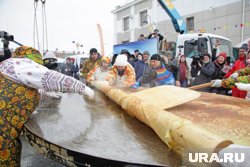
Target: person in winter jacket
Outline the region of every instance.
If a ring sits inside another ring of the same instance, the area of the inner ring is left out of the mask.
[[[108,57],[103,56],[101,60],[100,65],[97,66],[88,73],[86,79],[88,84],[89,82],[90,84],[95,81],[105,81],[105,79],[108,73],[110,61],[110,58]]]
[[[127,56],[123,54],[119,55],[118,55],[113,66],[110,69],[105,79],[105,80],[109,82],[109,85],[113,85],[119,87],[130,87],[136,81],[136,77],[134,69],[131,64],[127,61]]]
[[[46,53],[43,57],[43,62],[44,66],[51,70],[54,70],[60,72],[62,71],[58,68],[57,59],[54,53],[55,52],[50,51]]]
[[[143,74],[139,80],[140,81],[138,81],[132,85],[133,86],[131,87],[136,89],[141,85],[145,87],[154,87],[162,85],[174,85],[175,81],[174,77],[172,72],[171,72],[167,69],[166,68],[162,59],[160,55],[159,54],[155,54],[150,57],[150,66],[148,66]]]
[[[186,57],[183,55],[181,55],[180,58],[178,65],[177,69],[178,68],[176,79],[176,86],[187,87],[188,83],[188,78],[189,68],[186,61]]]
[[[224,52],[220,52],[215,61],[213,62],[215,66],[215,70],[213,75],[212,76],[212,80],[219,79],[225,78],[224,77],[226,73],[224,69],[225,69],[224,66],[226,63],[226,58],[227,54]],[[213,93],[226,95],[227,93],[227,89],[222,87],[217,88],[213,87],[211,87],[210,92]]]
[[[231,69],[225,76],[225,78],[228,78],[235,72],[246,67],[246,63],[245,60],[246,62],[245,55],[246,57],[246,52],[245,48],[241,48],[243,47],[239,48],[238,53],[239,51],[238,59],[234,64],[234,65]],[[245,98],[247,93],[246,91],[242,91],[237,89],[237,87],[233,87],[232,90],[232,96],[236,97]]]
[[[135,69],[136,77],[136,81],[138,81],[138,79],[142,76],[144,72],[146,67],[147,67],[147,63],[143,60],[143,56],[140,52],[137,56],[138,59],[136,63],[135,61],[134,71]]]
[[[74,64],[72,59],[69,57],[66,59],[66,63],[63,67],[61,71],[62,73],[69,76],[74,77],[74,75],[77,71],[77,69]]]
[[[200,68],[200,72],[198,74],[195,78],[194,81],[194,85],[198,85],[210,82],[212,78],[212,76],[214,73],[215,69],[215,65],[210,60],[211,57],[210,54],[204,54],[203,58],[202,60],[203,64],[202,66],[199,62],[198,64]],[[209,88],[205,88],[200,90],[203,91],[208,92],[209,90]]]
[[[86,80],[87,74],[98,65],[100,64],[101,60],[101,56],[98,52],[96,48],[91,48],[90,51],[90,57],[85,61],[81,70],[81,77],[85,80]]]
[[[84,84],[73,78],[65,75],[53,70],[50,70],[43,66],[42,56],[39,51],[31,47],[25,46],[21,46],[14,51],[12,57],[0,63],[0,83],[1,87],[0,96],[0,157],[0,166],[20,166],[21,150],[21,144],[19,136],[23,128],[24,123],[28,120],[30,115],[34,112],[39,103],[41,95],[39,94],[38,89],[41,89],[48,92],[53,91],[67,92],[84,94],[93,99],[94,93],[92,90]]]

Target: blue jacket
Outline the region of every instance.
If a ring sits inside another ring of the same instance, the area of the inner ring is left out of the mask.
[[[139,61],[135,62],[134,68],[136,75],[136,81],[138,81],[138,80],[142,75],[144,72],[147,66],[147,65],[144,61],[138,60]]]

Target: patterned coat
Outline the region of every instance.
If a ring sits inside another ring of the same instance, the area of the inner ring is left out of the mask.
[[[20,166],[20,160],[21,144],[19,138],[20,133],[23,129],[23,125],[28,119],[39,103],[40,95],[37,90],[42,89],[46,91],[56,91],[77,93],[81,94],[84,93],[85,85],[79,81],[73,78],[49,69],[33,61],[26,58],[10,58],[0,63],[0,166]]]
[[[106,76],[108,72],[108,69],[104,70],[101,70],[101,68],[99,65],[97,66],[88,73],[86,79],[88,83],[92,82],[93,81],[105,81]]]
[[[111,85],[115,85],[121,87],[129,87],[136,82],[136,77],[134,69],[130,64],[128,64],[125,69],[124,75],[123,76],[119,76],[118,73],[118,71],[115,65],[112,67],[111,68],[108,73],[105,80],[106,80],[107,82],[108,80]]]
[[[86,79],[88,73],[93,69],[100,64],[101,60],[101,56],[99,55],[97,59],[98,60],[94,60],[90,58],[85,61],[85,63],[83,63],[83,66],[81,71],[82,75],[81,76]]]

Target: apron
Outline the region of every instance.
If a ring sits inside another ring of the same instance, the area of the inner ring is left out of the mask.
[[[9,79],[0,73],[0,166],[13,167],[20,166],[21,150],[21,144],[19,136],[23,128],[24,123],[28,120],[29,117],[38,105],[40,99],[40,95],[36,89],[28,87],[18,83],[16,83],[10,79]]]

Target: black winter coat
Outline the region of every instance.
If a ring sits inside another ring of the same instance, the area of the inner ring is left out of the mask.
[[[220,64],[215,61],[213,62],[215,66],[215,70],[213,75],[212,76],[212,80],[217,79],[222,79],[226,73],[223,72],[223,70],[224,64]]]
[[[210,62],[205,64],[201,67],[200,74],[195,78],[194,83],[194,85],[198,85],[210,82],[214,73],[215,69],[215,66],[213,62]]]

